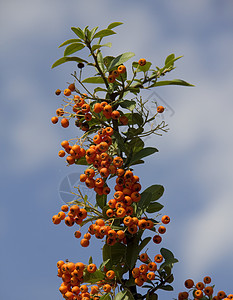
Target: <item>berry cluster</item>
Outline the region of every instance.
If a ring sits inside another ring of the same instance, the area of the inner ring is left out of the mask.
[[[114,270],[106,270],[106,268],[101,269],[97,269],[96,265],[93,263],[86,265],[81,262],[76,263],[70,262],[65,262],[61,260],[57,262],[58,274],[56,275],[62,279],[62,283],[59,288],[59,290],[65,299],[70,300],[88,300],[90,299],[97,300],[105,293],[110,293],[112,289],[115,289],[116,285],[116,276]],[[96,272],[99,272],[98,276],[101,276],[102,280],[96,282],[96,285],[91,285],[89,288],[85,283],[85,278],[89,278],[89,277]]]
[[[195,285],[193,280],[192,279],[188,279],[184,282],[185,288],[190,289],[187,293],[187,291],[183,292],[180,292],[178,296],[178,300],[184,300],[189,298],[189,293],[192,293],[194,299],[201,299],[205,296],[205,299],[217,300],[225,299],[226,300],[233,299],[233,294],[229,294],[228,297],[224,291],[220,291],[216,294],[218,295],[213,296],[214,290],[214,285],[209,285],[211,282],[211,277],[207,276],[202,279],[204,280],[199,282]]]
[[[140,267],[135,267],[132,271],[132,275],[135,280],[135,284],[139,286],[141,286],[146,282],[155,280],[156,276],[156,272],[158,269],[158,268],[157,264],[162,262],[163,260],[163,256],[160,254],[155,255],[154,260],[153,262],[149,257],[147,253],[142,253],[139,257],[140,261],[144,263],[139,266]]]

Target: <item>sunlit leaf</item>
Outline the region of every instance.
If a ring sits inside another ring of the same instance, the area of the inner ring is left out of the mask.
[[[177,79],[172,79],[174,80],[160,81],[159,81],[150,86],[151,87],[161,86],[172,85],[190,86],[195,86],[183,80]]]
[[[59,59],[52,65],[51,69],[52,68],[54,68],[58,66],[59,65],[63,64],[63,63],[71,61],[79,63],[79,62],[83,62],[87,63],[87,61],[78,57],[63,57]]]
[[[122,64],[130,59],[132,57],[136,55],[132,52],[127,52],[125,53],[124,53],[118,56],[112,60],[108,68],[108,71],[112,70],[113,68]]]
[[[114,28],[123,24],[122,22],[114,22],[108,25],[108,29],[110,29]]]
[[[81,43],[73,43],[68,46],[66,48],[64,52],[64,56],[67,56],[76,52],[79,51],[85,47],[86,46]]]
[[[72,43],[76,43],[81,42],[81,39],[70,39],[62,43],[59,47],[59,48]]]
[[[103,37],[111,35],[116,34],[115,32],[110,29],[104,29],[96,33],[93,37],[93,39],[98,38],[103,38]]]
[[[85,79],[81,82],[86,83],[95,83],[98,84],[96,83],[100,84],[104,83],[104,81],[102,77],[89,77]]]
[[[81,28],[77,27],[78,28],[74,27],[71,27],[71,29],[80,39],[85,40],[85,35],[83,31],[82,32]]]

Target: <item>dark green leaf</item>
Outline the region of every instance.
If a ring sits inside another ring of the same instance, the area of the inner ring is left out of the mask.
[[[92,264],[93,263],[93,259],[92,256],[90,256],[88,264]]]
[[[125,108],[131,111],[132,111],[134,110],[136,106],[136,102],[133,100],[121,100],[123,101],[119,102],[119,105],[123,108]]]
[[[152,194],[152,198],[151,202],[154,201],[158,200],[163,194],[164,192],[164,187],[161,185],[153,185],[149,187],[143,192],[148,192]]]
[[[173,291],[173,287],[170,285],[163,285],[165,286],[160,286],[159,289],[160,289],[168,291]]]
[[[93,37],[93,39],[98,38],[103,38],[103,37],[111,35],[116,34],[115,32],[110,29],[106,29],[102,30],[96,33]]]
[[[104,279],[105,278],[105,274],[103,273],[101,272],[103,271],[97,270],[93,273],[85,272],[84,275],[84,282],[92,283],[96,283],[97,282]]]
[[[145,163],[144,162],[143,160],[139,160],[137,161],[132,164],[131,165],[131,166],[141,164]]]
[[[138,246],[139,242],[139,238],[136,234],[130,241],[127,245],[126,254],[126,261],[127,265],[131,271],[133,269],[135,265],[138,258],[139,253],[140,251]]]
[[[174,85],[189,86],[195,86],[183,80],[177,79],[172,79],[174,80],[162,81],[157,82],[150,87],[153,87],[159,86]]]
[[[87,63],[87,61],[78,57],[63,57],[59,59],[52,65],[51,69],[52,68],[58,67],[57,66],[69,61],[73,61],[79,63],[79,62],[83,62]]]
[[[144,144],[143,140],[138,137],[133,138],[130,142],[127,143],[128,147],[128,148],[132,150],[132,152],[135,152],[140,150],[143,149],[144,145]]]
[[[72,43],[77,43],[82,41],[79,39],[70,39],[62,43],[59,47],[59,48]]]
[[[124,53],[118,56],[112,60],[108,68],[108,71],[112,70],[113,68],[122,64],[130,59],[132,57],[136,55],[132,52],[127,52],[125,53]]]
[[[106,206],[107,195],[100,195],[96,194],[96,202],[98,206],[99,206],[102,210],[104,206]]]
[[[132,156],[130,163],[130,165],[135,162],[139,160],[140,160],[140,159],[153,154],[154,153],[159,151],[155,148],[151,147],[147,147],[145,148],[144,148],[139,151]]]
[[[157,300],[158,299],[158,295],[155,293],[154,292],[151,296],[148,291],[146,298],[146,300]]]
[[[81,28],[77,27],[78,28],[72,27],[71,28],[71,29],[80,39],[85,40],[85,35],[83,31],[82,32]]]
[[[81,43],[73,43],[68,46],[66,48],[64,52],[64,56],[67,56],[76,52],[84,48],[86,46]]]
[[[111,29],[123,24],[122,22],[114,22],[110,24],[109,24],[107,29]]]
[[[107,56],[103,58],[103,61],[106,67],[108,68],[108,66],[109,66],[111,62],[115,57],[111,56]]]
[[[147,213],[154,213],[160,211],[164,206],[161,204],[157,202],[153,202],[155,203],[150,203],[146,210]]]
[[[114,136],[118,145],[119,149],[123,152],[127,152],[127,150],[123,139],[121,135],[116,131],[114,132]]]
[[[151,198],[152,194],[144,191],[141,195],[141,198],[139,202],[138,202],[136,215],[138,216],[136,217],[140,217],[141,216],[143,212],[145,212],[151,201]]]
[[[96,83],[100,84],[104,83],[104,81],[102,77],[90,77],[85,79],[81,82],[86,83],[95,83],[98,84]]]
[[[102,269],[105,265],[106,267],[106,264],[111,260],[109,259],[107,260],[102,262],[99,268],[100,269]]]
[[[120,243],[117,243],[112,246],[105,244],[104,245],[102,253],[103,257],[103,260],[106,261],[109,259],[110,259],[108,263],[106,265],[107,268],[112,268],[113,265],[116,265],[125,259],[126,251],[126,247],[125,245]]]
[[[143,239],[139,246],[139,253],[145,248],[143,247],[147,247],[145,246],[150,242],[151,238],[152,237],[145,237],[147,238]]]
[[[169,250],[165,248],[161,248],[160,251],[161,254],[165,260],[169,259],[173,259],[174,258],[174,254]]]

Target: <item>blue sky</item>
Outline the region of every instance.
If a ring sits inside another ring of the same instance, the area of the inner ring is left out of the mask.
[[[165,57],[171,53],[185,56],[176,63],[177,68],[167,78],[180,78],[195,84],[196,88],[168,87],[157,88],[156,91],[175,113],[171,116],[168,109],[164,116],[171,130],[162,137],[154,137],[147,140],[147,145],[155,145],[159,150],[144,167],[135,168],[135,173],[140,174],[143,188],[155,183],[164,184],[165,192],[161,202],[166,206],[162,212],[170,215],[172,220],[169,226],[162,245],[172,250],[180,262],[175,267],[175,292],[162,293],[164,299],[172,299],[182,290],[184,280],[190,277],[199,282],[206,274],[212,276],[218,290],[224,290],[228,293],[232,292],[233,243],[232,214],[233,176],[232,159],[233,147],[232,136],[233,118],[232,84],[233,22],[233,1],[202,0],[152,1],[82,1],[10,0],[0,4],[1,60],[0,85],[1,103],[0,117],[1,153],[0,249],[1,259],[0,278],[1,282],[0,297],[12,300],[16,297],[20,300],[50,298],[61,299],[58,289],[60,281],[56,276],[56,260],[67,258],[74,261],[87,261],[93,250],[102,244],[93,241],[91,246],[84,251],[73,237],[73,229],[61,225],[57,227],[51,223],[51,216],[58,212],[62,201],[59,195],[59,186],[63,179],[71,173],[83,171],[77,166],[66,167],[63,161],[56,156],[63,138],[71,138],[78,134],[75,129],[64,129],[59,126],[52,126],[50,120],[60,103],[54,92],[58,88],[64,88],[72,79],[70,75],[76,66],[71,63],[51,70],[52,63],[63,55],[57,45],[73,36],[70,26],[105,28],[112,21],[122,21],[124,25],[116,29],[118,34],[106,40],[113,42],[113,46],[108,53],[113,56],[130,50],[136,53],[135,60],[144,57],[156,65],[162,66]],[[101,253],[96,251],[94,259],[98,264]],[[158,249],[151,244],[150,253],[157,253]],[[148,91],[142,97],[157,97]]]

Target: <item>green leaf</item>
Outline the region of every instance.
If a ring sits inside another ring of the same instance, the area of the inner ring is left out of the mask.
[[[170,85],[174,85],[189,86],[195,86],[183,80],[177,79],[172,79],[174,80],[160,81],[155,83],[151,86],[149,87],[163,86]]]
[[[93,83],[98,84],[96,83],[100,84],[104,83],[104,81],[102,77],[90,77],[85,79],[81,82],[86,83]]]
[[[100,300],[111,300],[111,298],[108,292],[107,294],[105,294],[98,299]]]
[[[108,67],[113,59],[115,59],[115,57],[111,56],[107,56],[103,58],[103,61],[106,67],[108,68]]]
[[[166,59],[165,60],[165,65],[167,65],[171,62],[169,61],[173,61],[175,58],[175,54],[173,53],[169,55],[168,55]]]
[[[88,165],[88,164],[85,157],[83,157],[75,161],[75,164],[80,165]]]
[[[99,51],[97,54],[97,60],[100,68],[103,73],[105,71],[104,60],[101,52]]]
[[[154,153],[159,151],[156,148],[152,147],[147,147],[145,148],[144,148],[134,154],[131,159],[130,164],[130,165],[135,162],[139,160],[140,160],[140,159],[153,154]]]
[[[147,238],[143,239],[139,246],[139,254],[142,250],[142,248],[143,250],[145,246],[146,248],[146,245],[150,242],[151,238],[152,237],[145,237]]]
[[[98,44],[92,46],[92,51],[94,51],[102,47],[111,47],[112,45],[112,43],[110,42],[102,45],[98,45]]]
[[[93,283],[95,283],[99,281],[104,279],[105,277],[105,275],[102,271],[98,270],[97,270],[93,273],[85,272],[83,278],[84,276],[84,282]]]
[[[158,200],[163,194],[164,192],[164,187],[161,185],[153,185],[149,187],[143,192],[148,192],[152,194],[152,198],[151,202],[154,201]]]
[[[85,40],[85,35],[84,32],[80,29],[82,28],[76,27],[78,28],[74,27],[71,27],[71,29],[81,40]]]
[[[102,262],[100,266],[99,265],[99,269],[102,269],[105,265],[106,267],[106,264],[111,260],[109,259],[107,260]]]
[[[125,108],[131,111],[132,111],[134,110],[136,106],[136,102],[133,100],[123,100],[119,102],[119,105],[123,108]]]
[[[94,89],[94,93],[98,92],[99,91],[107,92],[107,90],[103,88],[98,87]]]
[[[122,64],[130,59],[132,57],[136,55],[132,52],[127,52],[125,53],[124,53],[118,56],[112,60],[108,68],[108,71],[112,70],[113,68]]]
[[[121,25],[124,23],[121,22],[114,22],[108,25],[107,29],[111,29]]]
[[[88,264],[92,264],[93,263],[93,259],[92,256],[90,256]]]
[[[146,210],[147,213],[154,213],[160,211],[164,206],[161,204],[157,202],[152,202],[154,203],[150,203]]]
[[[134,300],[134,298],[132,294],[129,290],[125,290],[118,292],[114,299],[115,300]]]
[[[177,57],[176,59],[174,54],[170,54],[166,59],[165,61],[165,65],[163,69],[161,70],[167,69],[165,68],[170,68],[174,66],[174,62],[179,59],[183,57],[184,56],[181,56]]]
[[[163,248],[161,248],[160,251],[161,255],[164,257],[165,261],[164,263],[160,265],[160,270],[161,270],[167,266],[170,266],[172,269],[173,264],[178,262],[178,261],[174,256],[174,255],[170,250]]]
[[[141,66],[137,63],[139,62],[133,62],[132,65],[135,69],[136,67],[136,72],[144,72],[144,73],[148,71],[150,68],[152,64],[151,62],[145,62],[147,63],[143,66]]]
[[[93,39],[98,38],[103,38],[103,37],[111,35],[116,34],[115,32],[110,29],[104,29],[96,33],[93,37]]]
[[[126,251],[126,247],[125,245],[120,243],[117,243],[112,246],[108,245],[109,244],[104,244],[102,252],[103,257],[103,261],[108,261],[106,260],[110,259],[108,263],[106,265],[107,268],[112,268],[113,265],[116,265],[121,262],[125,259]]]
[[[90,40],[91,42],[95,33],[98,28],[98,27],[99,26],[95,27],[90,31]]]
[[[62,43],[59,47],[59,48],[72,43],[76,43],[81,42],[81,39],[70,39]]]
[[[96,202],[98,206],[102,209],[104,208],[105,205],[106,207],[107,195],[100,195],[96,194]]]
[[[143,149],[144,145],[144,144],[143,140],[138,137],[133,138],[130,142],[127,143],[128,148],[132,150],[132,152],[135,152],[140,150]]]
[[[52,65],[51,69],[52,68],[58,67],[57,66],[69,61],[73,61],[79,63],[79,62],[83,62],[88,63],[87,61],[78,57],[63,57],[59,59]]]
[[[85,47],[86,46],[81,43],[73,43],[68,46],[66,48],[64,52],[64,56],[67,56],[76,52],[79,51]]]

